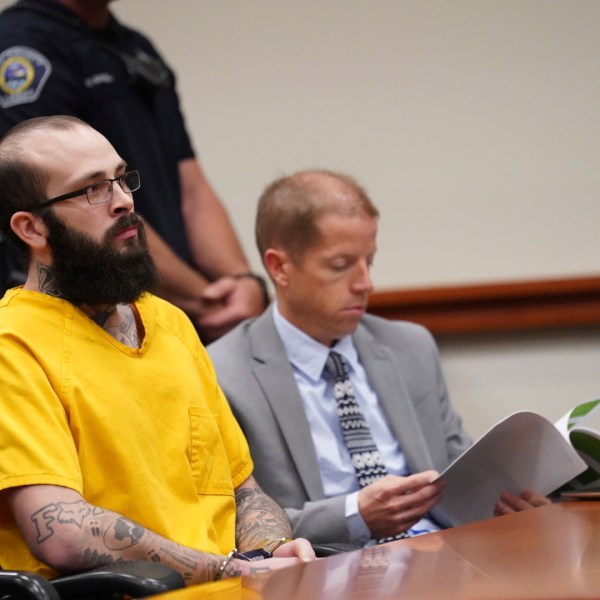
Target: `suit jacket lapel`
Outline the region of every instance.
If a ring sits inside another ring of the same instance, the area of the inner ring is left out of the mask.
[[[360,359],[367,373],[370,382],[386,415],[391,429],[399,442],[401,450],[404,454],[411,472],[416,472],[433,468],[433,464],[407,389],[402,378],[397,358],[390,348],[378,341],[363,325],[359,325],[353,336],[354,342]]]
[[[315,500],[324,498],[324,492],[320,476],[320,472],[308,422],[290,363],[287,359],[284,347],[274,325],[271,307],[253,325],[249,334],[254,363],[253,372],[259,383],[272,410],[309,499]]]

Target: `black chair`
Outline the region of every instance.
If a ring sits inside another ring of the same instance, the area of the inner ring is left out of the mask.
[[[0,598],[11,598],[26,600],[60,600],[58,593],[49,581],[34,573],[17,571],[4,571],[0,570]]]
[[[0,571],[0,600],[118,600],[125,597],[139,598],[153,595],[184,587],[185,581],[181,575],[165,565],[148,561],[124,561],[110,564],[99,568],[49,580],[33,573],[14,571]]]

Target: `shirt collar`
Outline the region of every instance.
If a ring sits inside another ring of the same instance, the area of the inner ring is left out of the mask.
[[[282,316],[275,301],[273,305],[273,316],[275,326],[284,346],[288,359],[293,366],[313,381],[321,379],[326,360],[330,351],[334,350],[343,356],[348,361],[351,373],[355,369],[355,365],[358,361],[358,356],[351,335],[347,335],[336,342],[334,347],[330,348],[317,341],[292,324]]]

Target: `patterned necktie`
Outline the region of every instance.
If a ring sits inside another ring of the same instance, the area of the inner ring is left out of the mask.
[[[324,370],[329,374],[333,381],[333,389],[343,437],[348,450],[361,488],[366,486],[388,474],[382,457],[374,441],[367,423],[354,394],[346,359],[335,351],[331,351],[327,359]],[[395,536],[377,540],[378,544],[398,539],[409,537],[408,533],[402,533]]]
[[[333,379],[334,396],[337,403],[337,411],[340,422],[343,438],[348,449],[361,489],[387,474],[387,470],[380,453],[376,446],[365,418],[355,397],[351,381],[350,381],[347,361],[337,352],[331,351],[325,365],[325,369]]]

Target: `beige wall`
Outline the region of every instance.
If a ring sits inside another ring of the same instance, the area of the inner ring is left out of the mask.
[[[600,1],[587,0],[125,0],[113,4],[120,18],[148,33],[177,72],[188,124],[207,174],[228,207],[253,266],[261,268],[251,235],[255,201],[265,183],[285,172],[316,166],[348,171],[366,186],[383,213],[374,278],[378,288],[597,274],[600,238],[597,234],[600,180]],[[475,436],[510,411],[528,407],[555,419],[572,404],[599,392],[600,332],[595,330],[565,334],[521,335],[442,341],[441,350],[450,390],[470,432]]]
[[[122,18],[149,32],[177,70],[190,128],[207,172],[230,209],[251,259],[258,265],[251,232],[256,196],[266,183],[283,172],[316,165],[349,171],[363,182],[383,212],[375,277],[378,287],[481,281],[597,272],[600,171],[595,163],[600,156],[600,3],[595,0],[413,0],[124,0],[113,5]]]

